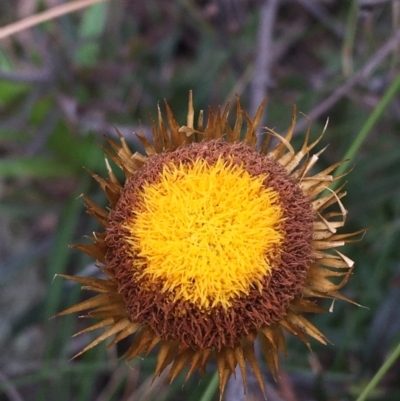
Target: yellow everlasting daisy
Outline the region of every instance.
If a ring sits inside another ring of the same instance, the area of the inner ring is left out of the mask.
[[[254,341],[258,339],[267,362],[274,375],[278,368],[278,351],[285,351],[284,329],[309,345],[308,336],[326,344],[326,337],[302,314],[325,312],[315,303],[316,298],[348,299],[339,293],[352,272],[353,262],[334,248],[342,246],[358,233],[338,234],[336,230],[345,225],[346,212],[340,200],[345,194],[342,189],[330,190],[329,186],[338,178],[331,175],[340,162],[316,174],[312,172],[319,155],[310,153],[320,139],[310,144],[308,131],[301,150],[295,151],[290,143],[296,119],[295,111],[288,133],[283,138],[270,129],[269,136],[279,137],[279,143],[270,151],[268,139],[256,150],[256,131],[264,105],[260,107],[253,120],[237,104],[236,121],[232,127],[228,121],[228,108],[215,114],[210,110],[205,127],[201,111],[195,128],[192,98],[190,94],[187,124],[181,127],[166,103],[168,128],[159,110],[157,124],[152,122],[153,142],[139,135],[147,154],[132,153],[121,134],[119,144],[108,138],[107,154],[125,174],[125,182],[119,182],[108,164],[108,177],[104,179],[93,174],[108,198],[109,205],[105,210],[84,197],[87,210],[103,226],[103,231],[94,233],[91,244],[74,246],[96,259],[107,277],[103,279],[61,275],[66,278],[80,283],[97,295],[64,311],[60,315],[89,310],[86,316],[100,319],[97,323],[85,329],[82,334],[102,327],[107,329],[77,355],[82,354],[107,338],[114,336],[109,346],[129,337],[133,338],[125,356],[128,361],[158,345],[157,363],[154,374],[158,375],[172,362],[168,377],[172,380],[188,365],[187,378],[198,369],[204,372],[208,361],[215,358],[217,365],[221,398],[228,379],[239,365],[246,387],[246,360],[254,372],[264,393],[265,389],[254,351]]]

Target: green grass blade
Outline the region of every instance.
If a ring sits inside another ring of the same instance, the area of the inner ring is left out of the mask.
[[[370,133],[374,126],[383,115],[394,96],[399,92],[400,88],[400,74],[398,74],[389,87],[373,111],[370,115],[361,129],[358,134],[354,141],[342,159],[353,159],[364,142]],[[344,173],[348,168],[347,163],[341,165],[336,171],[336,175],[340,175]],[[338,181],[337,184],[331,187],[334,188],[338,186]]]
[[[211,401],[217,390],[218,386],[218,374],[216,373],[215,372],[209,383],[204,393],[199,401]]]
[[[352,54],[354,50],[355,41],[357,26],[359,15],[359,7],[358,2],[354,1],[350,3],[350,5],[348,13],[345,34],[344,41],[342,49],[342,66],[343,72],[345,76],[349,76],[353,71],[353,63]]]
[[[39,179],[49,178],[70,177],[76,172],[72,165],[45,157],[40,157],[36,156],[34,157],[18,157],[6,158],[0,161],[0,177],[9,178],[41,178]]]
[[[103,3],[96,4],[88,8],[85,12],[79,31],[79,35],[82,42],[76,53],[75,58],[78,64],[83,66],[90,67],[95,66],[98,60],[99,53],[101,44],[99,38],[105,28],[106,20],[106,13],[108,4]]]
[[[106,18],[107,4],[105,3],[98,3],[100,4],[95,4],[85,10],[81,25],[79,29],[79,34],[81,38],[98,36],[102,33],[105,25]]]
[[[356,401],[365,401],[370,394],[387,372],[389,369],[400,356],[400,341],[395,349],[388,358],[383,364],[375,375],[365,388]]]

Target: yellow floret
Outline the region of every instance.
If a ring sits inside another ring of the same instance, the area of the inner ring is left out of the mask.
[[[280,206],[278,193],[271,188],[264,187],[265,175],[252,176],[243,168],[220,159],[212,166],[200,158],[191,164],[165,165],[160,180],[155,183],[145,185],[141,194],[140,210],[134,210],[135,218],[125,224],[131,234],[127,241],[132,247],[132,253],[145,261],[132,267],[134,272],[152,282],[162,283],[162,291],[171,291],[177,299],[183,299],[191,302],[203,309],[211,308],[218,305],[228,308],[235,297],[247,295],[252,287],[261,289],[261,281],[273,268],[280,254],[283,237],[283,214]]]

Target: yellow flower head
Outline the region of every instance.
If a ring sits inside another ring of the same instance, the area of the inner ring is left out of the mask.
[[[160,342],[155,376],[159,374],[173,361],[168,378],[173,379],[188,365],[187,379],[196,369],[204,370],[208,361],[214,357],[217,361],[221,397],[229,377],[239,365],[246,386],[246,359],[265,392],[260,370],[254,355],[254,340],[258,338],[267,361],[274,375],[278,367],[278,350],[285,351],[283,328],[308,344],[308,335],[326,344],[325,336],[304,317],[303,313],[325,311],[315,304],[314,298],[348,299],[337,291],[347,282],[354,263],[336,249],[356,234],[337,234],[337,229],[344,226],[346,212],[340,200],[345,194],[342,189],[326,191],[335,179],[331,174],[340,162],[313,176],[311,171],[319,156],[309,154],[320,139],[309,145],[308,131],[301,150],[295,152],[290,142],[296,118],[295,113],[289,130],[284,138],[269,129],[270,136],[280,137],[280,143],[268,152],[268,141],[264,142],[260,150],[256,149],[256,131],[263,107],[262,103],[253,121],[243,112],[238,101],[236,121],[233,127],[228,122],[228,108],[214,115],[211,110],[204,128],[202,111],[195,129],[192,99],[190,95],[187,125],[180,126],[166,103],[169,130],[165,125],[160,111],[158,124],[153,123],[153,144],[139,134],[147,155],[133,154],[120,134],[120,145],[109,139],[108,156],[124,171],[126,182],[120,183],[108,165],[108,177],[104,179],[94,175],[108,197],[110,207],[102,209],[85,197],[87,211],[98,220],[105,230],[94,234],[92,245],[74,245],[79,249],[94,257],[108,277],[103,279],[62,276],[83,284],[97,295],[64,311],[59,315],[88,310],[88,316],[101,320],[82,332],[108,327],[106,331],[81,351],[79,355],[113,335],[112,345],[131,335],[132,343],[125,356],[129,361],[142,353],[148,353]],[[325,211],[328,207],[338,205],[337,211]],[[341,277],[341,281],[335,284],[330,281],[334,277]],[[243,119],[248,127],[242,136]]]
[[[174,301],[186,300],[204,310],[221,305],[226,309],[230,307],[234,298],[243,295],[248,295],[251,288],[255,286],[262,290],[261,280],[272,268],[272,264],[280,250],[279,246],[284,236],[282,225],[283,221],[282,210],[278,203],[279,195],[275,190],[264,188],[265,175],[254,177],[243,168],[219,158],[213,166],[204,159],[197,159],[191,164],[165,164],[159,180],[143,185],[136,207],[130,210],[130,216],[121,225],[130,232],[124,239],[131,247],[132,268],[137,278],[146,278],[152,283],[160,283],[162,292],[174,294]]]

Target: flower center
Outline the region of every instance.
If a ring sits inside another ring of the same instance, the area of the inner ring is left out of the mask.
[[[134,218],[124,224],[131,236],[126,239],[134,256],[133,271],[137,278],[142,278],[151,283],[161,283],[163,292],[173,292],[175,300],[182,299],[192,302],[204,310],[219,305],[228,308],[235,297],[247,295],[252,287],[262,290],[261,281],[279,262],[283,237],[283,213],[279,203],[279,195],[275,190],[263,186],[266,175],[252,176],[240,166],[218,159],[214,165],[209,165],[204,159],[197,159],[191,164],[169,164],[164,166],[159,178],[156,182],[144,185],[140,194],[139,208],[133,211]]]

